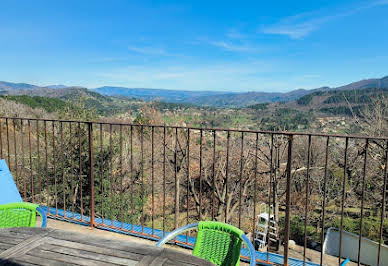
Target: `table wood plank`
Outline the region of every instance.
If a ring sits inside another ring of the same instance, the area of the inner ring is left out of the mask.
[[[117,258],[121,258],[140,261],[141,260],[143,256],[142,255],[130,252],[127,252],[110,248],[104,248],[88,244],[84,244],[72,241],[63,240],[55,239],[51,237],[50,237],[47,242],[47,243],[52,244],[58,246],[66,247],[76,249],[93,252],[105,255],[119,257]]]
[[[164,257],[159,256],[157,257],[148,265],[153,266],[165,265],[165,264],[168,260],[168,258],[164,258]]]
[[[57,260],[53,260],[45,258],[46,259],[43,259],[34,255],[31,255],[25,254],[18,258],[14,258],[10,259],[10,261],[18,263],[22,265],[35,265],[50,266],[54,265],[59,266],[74,265],[78,265],[70,262],[61,262]]]
[[[88,235],[86,238],[84,234],[76,234],[61,230],[57,230],[50,233],[51,237],[56,239],[69,241],[92,245],[98,247],[120,250],[123,251],[145,255],[159,254],[160,250],[154,246],[144,245],[137,242],[131,241],[123,241],[100,237],[92,236]]]
[[[2,237],[0,234],[0,243],[9,244],[13,246],[14,245],[16,245],[24,241],[25,239],[12,238],[11,236],[7,237]]]
[[[7,238],[11,238],[17,240],[21,241],[20,242],[26,239],[31,237],[31,234],[26,234],[22,232],[14,231],[7,231],[3,229],[0,234],[0,239]]]
[[[107,263],[119,265],[127,265],[136,262],[136,263],[140,260],[135,260],[126,258],[122,258],[105,254],[101,254],[96,252],[88,251],[86,250],[73,248],[56,245],[48,244],[47,243],[39,247],[39,250],[50,251],[82,258],[84,258],[98,261],[102,263]]]
[[[47,232],[46,234],[38,235],[32,236],[34,237],[29,238],[22,242],[12,247],[1,253],[0,252],[0,257],[4,259],[7,259],[12,257],[16,257],[22,255],[26,253],[30,250],[41,245],[45,240],[45,236],[49,233]]]
[[[167,258],[171,261],[173,261],[176,263],[180,263],[180,265],[213,265],[213,264],[198,257],[193,256],[174,250],[166,248],[164,248],[162,252],[161,257]]]
[[[13,244],[9,243],[0,243],[0,249],[5,250],[6,250],[12,247],[13,246],[15,246]]]
[[[49,260],[62,262],[67,263],[72,263],[76,265],[90,266],[95,265],[112,265],[112,264],[91,259],[66,254],[58,253],[58,252],[39,249],[35,249],[26,254],[38,257],[43,260],[49,259]]]
[[[156,258],[156,256],[148,255],[149,256],[144,256],[143,259],[135,266],[147,266],[151,264],[152,264],[152,263]]]
[[[35,264],[29,261],[22,261],[11,259],[13,260],[9,260],[5,263],[2,265],[11,266],[18,266],[22,265],[27,266],[36,266],[39,264]],[[1,266],[1,262],[0,264]]]

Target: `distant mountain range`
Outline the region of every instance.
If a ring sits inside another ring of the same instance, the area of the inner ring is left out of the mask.
[[[0,93],[14,95],[35,95],[51,97],[61,97],[72,94],[77,95],[76,91],[88,91],[107,96],[116,96],[141,99],[147,101],[151,100],[175,103],[186,103],[204,106],[223,107],[243,107],[266,102],[286,102],[296,100],[304,96],[318,91],[341,90],[356,90],[370,88],[388,88],[388,76],[378,79],[366,79],[335,88],[323,87],[311,90],[299,89],[284,93],[276,92],[258,92],[228,93],[217,91],[186,91],[159,89],[139,88],[112,87],[106,86],[89,90],[81,87],[60,85],[53,85],[42,87],[24,83],[15,83],[0,81]]]
[[[153,89],[110,87],[100,87],[93,90],[97,92],[109,96],[121,96],[135,98],[140,98],[146,100],[157,100],[178,103],[188,103],[197,105],[219,107],[244,107],[259,103],[270,102],[280,102],[293,101],[313,92],[331,90],[356,90],[366,88],[388,88],[388,76],[380,79],[368,79],[359,81],[335,88],[323,87],[311,90],[299,89],[284,93],[276,92],[258,92],[230,93],[210,91],[181,91],[171,90]]]
[[[121,96],[135,98],[140,98],[146,100],[156,100],[169,102],[180,103],[184,102],[189,104],[193,98],[200,97],[207,97],[217,95],[222,95],[226,92],[208,91],[192,91],[176,90],[158,89],[140,88],[136,88],[114,87],[105,86],[103,87],[95,88],[94,91],[104,95],[113,96]]]
[[[34,85],[23,83],[14,83],[2,81],[0,81],[0,90],[10,91],[15,90],[28,90],[33,89],[39,87]]]
[[[220,107],[239,107],[246,106],[258,103],[267,102],[290,101],[301,97],[309,93],[311,91],[300,89],[285,93],[254,92],[238,93],[237,92],[229,93],[217,91],[182,91],[157,89],[135,88],[109,87],[100,87],[93,90],[101,94],[109,96],[121,96],[135,98],[140,98],[146,100],[156,100],[175,103],[188,103],[198,105]]]
[[[58,89],[63,89],[68,87],[70,86],[62,85],[47,85],[49,86],[45,86],[45,88]]]

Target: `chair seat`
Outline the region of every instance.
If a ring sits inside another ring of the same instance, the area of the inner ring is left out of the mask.
[[[193,251],[193,255],[194,255],[207,260],[217,265],[239,265],[242,242],[244,241],[249,250],[250,256],[250,265],[252,266],[256,265],[255,252],[253,245],[246,235],[239,229],[231,225],[219,222],[209,221],[200,221],[202,222],[187,225],[183,227],[174,230],[161,239],[159,241],[156,246],[160,247],[171,240],[178,235],[184,232],[197,228],[198,232]]]
[[[39,205],[30,203],[22,202],[21,203],[17,202],[18,203],[9,203],[0,205],[0,228],[19,227],[34,227],[36,224],[36,214],[39,213],[42,218],[42,227],[46,227],[47,219],[46,215],[39,207]]]

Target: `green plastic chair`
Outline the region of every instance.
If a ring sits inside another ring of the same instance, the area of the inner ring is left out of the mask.
[[[47,223],[47,217],[43,210],[39,206],[38,204],[35,204],[23,202],[19,202],[15,203],[0,204],[0,228],[19,227],[35,227],[36,223],[36,215],[37,213],[41,216],[42,220],[41,227],[46,227]]]
[[[246,242],[250,253],[250,266],[256,265],[255,252],[253,245],[243,232],[243,231],[231,225],[219,222],[209,221],[201,221],[201,222],[184,226],[173,231],[168,234],[157,243],[156,246],[160,247],[164,244],[173,239],[179,234],[197,228],[198,232],[195,244],[193,251],[193,255],[204,259],[218,265],[239,265],[240,259],[240,253],[242,242]]]

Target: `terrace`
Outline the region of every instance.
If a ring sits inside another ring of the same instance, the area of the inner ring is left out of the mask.
[[[49,220],[49,227],[65,228],[82,233],[89,227],[96,234],[107,234],[111,237],[139,239],[139,241],[156,241],[173,229],[202,220],[215,220],[235,225],[258,240],[258,215],[267,213],[267,217],[271,217],[265,226],[273,222],[274,233],[272,242],[267,231],[265,245],[258,245],[257,263],[292,265],[331,265],[342,262],[349,254],[346,247],[349,233],[356,233],[356,258],[351,259],[362,264],[385,265],[384,254],[388,240],[388,223],[386,217],[386,203],[388,138],[339,135],[181,127],[80,121],[69,121],[0,117],[0,158],[6,159],[24,201],[39,203],[46,210],[49,217],[63,222]],[[193,248],[195,233],[187,233],[174,240],[179,247]],[[366,262],[367,241],[364,237],[377,242],[373,263]],[[330,227],[339,228],[337,241],[325,243],[325,237]],[[242,252],[242,259],[247,260],[249,253]],[[330,248],[333,255],[325,254]]]

